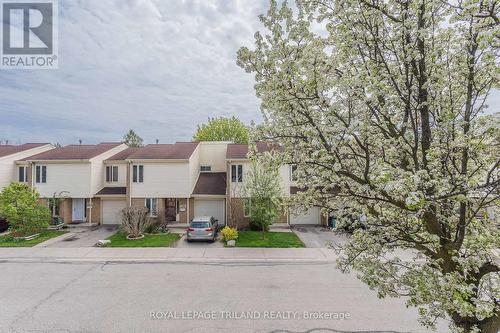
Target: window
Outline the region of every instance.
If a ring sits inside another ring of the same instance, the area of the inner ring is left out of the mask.
[[[147,198],[146,201],[146,207],[148,210],[150,216],[152,217],[156,217],[157,215],[157,199],[155,198]]]
[[[203,165],[201,166],[200,167],[200,171],[203,172],[210,172],[211,170],[211,166]]]
[[[45,166],[41,166],[37,165],[35,169],[35,179],[36,183],[46,183],[47,177],[47,167]]]
[[[118,180],[118,166],[106,166],[106,182],[117,182]]]
[[[20,166],[18,172],[18,180],[20,183],[24,183],[28,182],[28,167],[24,166]]]
[[[143,183],[143,173],[144,173],[143,169],[144,169],[143,165],[134,165],[133,168],[133,182],[136,183]]]
[[[290,180],[293,181],[297,181],[297,175],[296,173],[297,169],[297,165],[291,165],[290,168]]]
[[[210,223],[206,222],[202,222],[194,221],[190,223],[190,228],[197,229],[201,229],[210,228]]]
[[[231,168],[231,176],[232,182],[242,182],[243,178],[243,166],[241,165],[232,165]]]
[[[249,217],[251,214],[251,200],[247,198],[247,199],[244,200],[244,215],[245,217]]]

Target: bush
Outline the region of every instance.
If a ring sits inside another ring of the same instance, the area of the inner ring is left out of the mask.
[[[6,219],[4,219],[0,217],[0,233],[4,232],[8,229],[9,225]]]
[[[235,228],[229,227],[227,226],[223,228],[221,232],[222,240],[226,242],[230,240],[236,240],[238,237],[238,230]]]
[[[249,226],[250,230],[255,231],[269,231],[269,226],[271,225],[270,221],[269,223],[266,223],[260,220],[250,219],[249,224]]]
[[[165,223],[161,223],[155,222],[157,223],[151,223],[146,227],[145,232],[145,233],[150,234],[154,234],[167,233],[168,231],[167,225]]]
[[[39,232],[48,227],[51,217],[50,212],[48,208],[38,204],[39,194],[34,192],[27,184],[13,183],[3,189],[0,195],[0,215],[9,221],[9,227],[14,237],[21,237],[31,235]]]
[[[128,207],[121,210],[122,222],[122,228],[127,234],[129,238],[138,238],[142,236],[145,232],[148,227],[151,223],[148,214],[148,209],[144,207]]]

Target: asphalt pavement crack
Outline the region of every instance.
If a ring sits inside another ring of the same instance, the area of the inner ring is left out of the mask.
[[[23,319],[29,318],[33,321],[34,315],[38,308],[47,302],[55,296],[61,293],[71,285],[81,279],[90,272],[100,266],[93,264],[90,268],[86,270],[81,273],[76,277],[63,284],[59,287],[53,291],[46,297],[37,302],[35,305],[23,311],[18,315],[14,318],[9,326],[9,331],[17,331],[16,324]]]

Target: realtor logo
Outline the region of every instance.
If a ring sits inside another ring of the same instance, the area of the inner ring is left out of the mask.
[[[5,69],[44,69],[57,68],[57,18],[58,10],[56,0],[33,0],[29,1],[7,0],[0,0],[1,8],[1,16],[2,21],[1,28],[1,57],[0,68]]]

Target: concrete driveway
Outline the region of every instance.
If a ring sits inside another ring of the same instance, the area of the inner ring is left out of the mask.
[[[220,231],[218,234],[217,239],[215,242],[199,241],[187,242],[186,237],[186,233],[184,232],[180,240],[177,242],[175,247],[182,248],[223,248],[224,246],[223,244],[220,240]]]
[[[348,236],[344,234],[334,231],[328,229],[321,226],[304,225],[302,226],[293,226],[292,229],[297,235],[304,243],[306,247],[315,248],[323,248],[328,247],[331,243],[339,245],[345,244],[348,240]]]
[[[64,235],[47,241],[38,245],[38,247],[63,248],[90,247],[94,246],[99,240],[105,239],[113,234],[118,230],[118,226],[101,226],[103,225],[94,228],[76,227],[68,228],[69,233]]]

